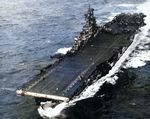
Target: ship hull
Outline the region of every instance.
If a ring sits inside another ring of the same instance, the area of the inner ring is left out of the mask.
[[[30,81],[22,86],[21,89],[17,90],[17,94],[20,95],[37,97],[36,100],[41,98],[43,101],[43,98],[49,100],[62,101],[66,102],[70,100],[75,96],[79,95],[88,85],[90,85],[101,77],[107,74],[119,59],[126,50],[131,43],[134,35],[137,31],[139,27],[145,25],[143,19],[145,17],[142,13],[138,14],[132,14],[134,15],[126,14],[121,14],[117,16],[110,22],[99,28],[96,24],[94,17],[92,15],[93,22],[86,22],[89,23],[88,31],[81,31],[80,36],[75,39],[77,41],[73,44],[72,49],[68,51],[66,55],[62,57],[56,62],[54,64],[42,69],[40,74]],[[92,12],[93,14],[93,10],[91,8]],[[93,23],[95,24],[89,24]]]

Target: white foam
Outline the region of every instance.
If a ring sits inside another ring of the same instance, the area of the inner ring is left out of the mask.
[[[52,108],[50,107],[44,110],[42,110],[44,109],[40,106],[38,109],[39,114],[43,117],[54,117],[59,115],[62,110],[63,109],[68,106],[68,103],[63,103],[65,102],[61,103],[54,108]]]
[[[133,58],[129,61],[128,62],[124,68],[131,68],[129,67],[137,68],[145,65],[146,63],[145,62],[140,59],[142,58],[136,57],[134,58]]]
[[[25,63],[21,63],[18,65],[23,66],[25,65]]]
[[[71,50],[71,47],[69,48],[64,47],[64,48],[57,49],[59,50],[55,53],[59,53],[66,54],[67,52],[67,51]]]
[[[136,5],[132,4],[120,4],[116,6],[125,7],[134,7]]]
[[[148,24],[142,28],[141,28],[143,33],[146,35],[148,34],[147,30],[148,31],[149,28],[150,30],[150,21],[149,23],[150,18],[150,14],[149,13],[150,9],[149,5],[150,7],[150,1],[148,0],[146,0],[148,1],[144,3],[138,6],[137,5],[138,12],[142,12],[147,15],[145,19],[145,23]]]
[[[51,41],[47,41],[47,43],[51,43]]]

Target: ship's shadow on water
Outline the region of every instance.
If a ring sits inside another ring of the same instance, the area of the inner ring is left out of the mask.
[[[110,83],[106,82],[101,86],[100,90],[96,93],[94,97],[86,99],[76,102],[76,105],[67,108],[62,111],[62,115],[65,115],[63,119],[123,119],[121,118],[130,119],[141,118],[148,119],[150,116],[150,114],[145,110],[150,108],[147,105],[149,105],[147,98],[148,91],[150,91],[150,87],[147,85],[150,85],[150,81],[148,81],[149,75],[148,77],[148,72],[150,68],[150,63],[147,63],[147,65],[136,69],[132,68],[128,69],[122,69],[123,72],[120,72],[116,74],[119,77],[115,85],[114,85]],[[140,108],[144,108],[146,106],[146,109],[145,109],[141,112],[140,113]],[[145,76],[143,75],[141,76],[142,72],[143,74],[144,72]]]

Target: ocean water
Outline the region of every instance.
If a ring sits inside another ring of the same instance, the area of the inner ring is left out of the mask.
[[[111,119],[150,119],[149,107],[150,75],[149,77],[150,45],[150,27],[149,20],[150,16],[149,9],[150,1],[142,0],[97,0],[93,1],[83,0],[75,0],[71,1],[67,0],[31,0],[33,1],[25,0],[7,0],[3,1],[0,1],[0,119],[41,119],[41,116],[46,116],[49,118],[63,118],[67,117],[70,119]],[[97,19],[97,24],[102,25],[106,22],[111,20],[115,15],[121,13],[121,12],[128,13],[142,12],[148,16],[144,19],[147,25],[141,29],[142,32],[135,37],[134,42],[135,45],[132,45],[129,50],[124,56],[121,61],[117,63],[114,69],[105,77],[104,77],[86,89],[81,96],[73,100],[69,105],[64,103],[59,105],[54,109],[49,108],[43,112],[39,106],[35,104],[34,99],[30,97],[24,97],[16,96],[16,90],[24,84],[33,78],[36,74],[40,73],[40,69],[54,62],[50,58],[50,54],[64,50],[62,49],[70,48],[74,42],[73,38],[81,32],[84,21],[84,16],[90,4],[95,10],[95,15]],[[111,99],[110,97],[108,101],[100,99],[108,93],[110,95],[111,90],[102,94],[102,90],[105,85],[109,85],[109,88],[114,86]],[[102,85],[106,82],[111,83],[109,84]],[[120,84],[120,80],[125,82]],[[67,109],[63,108],[67,105]]]

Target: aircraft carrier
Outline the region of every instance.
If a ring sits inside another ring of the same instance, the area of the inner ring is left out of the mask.
[[[75,42],[70,50],[64,55],[59,55],[59,59],[52,65],[50,65],[40,71],[42,72],[36,76],[30,81],[25,84],[17,90],[17,95],[27,96],[31,96],[35,97],[37,102],[41,99],[41,102],[44,98],[44,100],[63,101],[67,102],[75,96],[80,94],[87,86],[92,84],[92,83],[108,73],[126,50],[133,40],[135,34],[140,32],[139,28],[145,25],[144,20],[145,15],[142,13],[127,14],[123,13],[115,16],[113,20],[109,22],[102,26],[98,26],[96,22],[96,18],[95,18],[93,13],[94,9],[89,7],[88,11],[85,15],[85,23],[83,27],[82,31],[79,35],[74,38]],[[52,58],[56,56],[51,56]]]

